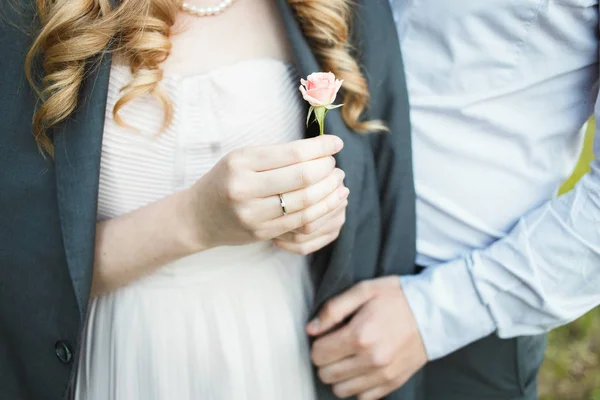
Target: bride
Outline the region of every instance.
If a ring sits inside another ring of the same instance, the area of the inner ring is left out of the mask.
[[[32,79],[43,91],[31,126],[40,149],[56,161],[60,214],[71,275],[82,315],[88,315],[79,346],[71,350],[66,341],[55,344],[58,358],[68,366],[72,350],[78,360],[73,395],[80,400],[130,400],[211,399],[310,400],[318,398],[304,326],[310,315],[328,298],[359,280],[407,263],[393,256],[400,247],[393,243],[396,233],[405,230],[406,260],[412,259],[411,228],[413,209],[409,131],[400,56],[389,49],[358,62],[360,46],[351,43],[351,21],[361,21],[368,43],[394,39],[387,1],[366,1],[359,6],[348,0],[188,0],[36,0],[35,5],[42,27],[27,59],[30,70],[36,68],[38,55],[43,61],[43,80]],[[327,135],[315,137],[315,126],[306,127],[307,106],[298,89],[301,77],[320,70],[333,72],[345,82],[338,102],[345,105],[327,116]],[[77,242],[73,233],[91,231],[95,222],[95,246],[88,266],[84,239]],[[20,314],[32,332],[66,332],[67,328],[37,327],[24,309]],[[100,161],[99,170],[77,168],[88,156]],[[84,212],[97,192],[97,214],[94,222]],[[27,264],[38,265],[36,254],[54,254],[43,243]],[[44,298],[51,298],[57,285],[46,278]],[[383,186],[387,175],[397,179],[389,188]],[[50,262],[44,268],[55,271],[64,265]],[[34,304],[37,292],[24,290]],[[49,224],[58,219],[47,217],[37,225]],[[8,208],[18,214],[21,208],[11,203]],[[31,184],[45,182],[49,173]],[[380,207],[391,213],[383,219]],[[23,376],[46,377],[42,372]],[[71,303],[59,309],[77,309]],[[25,326],[12,321],[5,326]],[[95,151],[96,137],[103,137]],[[36,281],[31,269],[27,279]],[[53,127],[62,134],[51,135]]]
[[[209,15],[202,2],[177,9],[172,2],[154,0],[149,13],[124,17],[157,27],[135,31],[114,59],[110,79],[100,175],[96,260],[90,308],[76,391],[77,399],[314,399],[314,393],[308,347],[303,328],[311,305],[312,291],[306,253],[324,246],[336,238],[344,216],[348,193],[343,184],[344,173],[335,167],[333,156],[343,144],[336,136],[297,142],[304,137],[305,107],[298,91],[299,80],[275,3],[267,0],[242,0],[219,4],[220,15]],[[315,223],[322,227],[306,236],[295,229]],[[278,195],[285,200],[285,216]],[[298,235],[307,248],[295,242]]]

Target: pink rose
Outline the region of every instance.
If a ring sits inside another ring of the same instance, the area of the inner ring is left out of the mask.
[[[342,85],[343,81],[341,80],[337,80],[334,74],[330,72],[326,73],[322,72],[316,72],[318,73],[313,73],[307,77],[307,80],[301,79],[301,83],[300,90],[305,100],[313,107],[328,107],[335,101],[337,94]]]
[[[328,111],[341,107],[343,105],[333,105],[339,90],[343,84],[343,80],[337,80],[334,74],[330,72],[326,73],[322,72],[317,72],[309,75],[306,80],[301,79],[301,85],[299,89],[302,93],[303,97],[310,105],[306,122],[308,127],[312,116],[314,115],[314,119],[319,125],[321,135],[323,135],[325,127],[324,121]]]

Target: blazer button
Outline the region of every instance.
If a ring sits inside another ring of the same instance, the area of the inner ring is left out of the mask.
[[[60,341],[55,344],[55,349],[56,355],[61,362],[65,364],[69,364],[72,360],[72,352],[69,346],[66,342],[62,341]]]

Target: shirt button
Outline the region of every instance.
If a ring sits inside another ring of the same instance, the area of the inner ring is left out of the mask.
[[[211,152],[214,154],[220,154],[221,150],[221,144],[217,142],[211,142],[210,144]]]
[[[69,364],[72,360],[72,354],[71,350],[69,346],[66,342],[62,341],[58,341],[55,345],[55,349],[56,355],[61,362],[65,364]]]

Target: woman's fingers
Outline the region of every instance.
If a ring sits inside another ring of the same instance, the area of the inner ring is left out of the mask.
[[[337,224],[341,228],[345,224],[346,218],[346,209],[348,204],[348,200],[346,200],[338,206],[338,208],[330,213],[328,219],[328,216],[317,220],[304,226],[297,228],[294,232],[305,236],[313,234],[318,231],[323,231],[323,229],[329,229],[333,230]]]
[[[343,141],[338,137],[331,135],[324,135],[313,138],[304,139],[286,143],[268,146],[249,147],[244,149],[244,156],[247,160],[251,169],[257,172],[267,171],[322,158],[331,156],[339,152],[343,147]]]
[[[313,185],[329,176],[335,170],[335,159],[330,156],[321,158],[300,163],[277,169],[256,173],[252,180],[252,194],[256,197],[263,197],[274,196],[283,193],[283,194],[305,188]]]
[[[275,238],[287,232],[292,231],[301,227],[309,224],[328,214],[334,210],[349,197],[349,191],[346,187],[342,186],[316,204],[310,207],[294,213],[266,222],[261,229],[260,236],[265,237]]]
[[[282,194],[285,205],[286,211],[289,215],[309,207],[319,202],[337,189],[343,182],[345,175],[343,171],[339,169],[335,169],[331,174],[324,179],[309,187]],[[268,220],[277,218],[283,215],[283,212],[279,196],[275,195],[267,198],[257,200],[256,206],[263,210],[263,216],[264,220]]]
[[[295,253],[306,255],[313,253],[328,245],[337,239],[341,228],[345,221],[345,209],[347,205],[347,199],[338,208],[329,214],[319,219],[319,221],[326,220],[321,228],[310,234],[305,234],[289,232],[275,239],[274,242],[279,248]]]
[[[294,243],[305,243],[313,240],[321,236],[328,235],[333,233],[338,234],[345,222],[347,204],[349,200],[345,200],[333,211],[327,215],[317,220],[306,226],[284,234],[277,238],[279,240]]]
[[[280,248],[287,251],[303,255],[311,254],[319,250],[328,245],[337,239],[338,235],[331,233],[332,234],[324,235],[320,236],[310,241],[302,243],[296,243],[284,241],[277,239],[274,240],[275,245]]]

